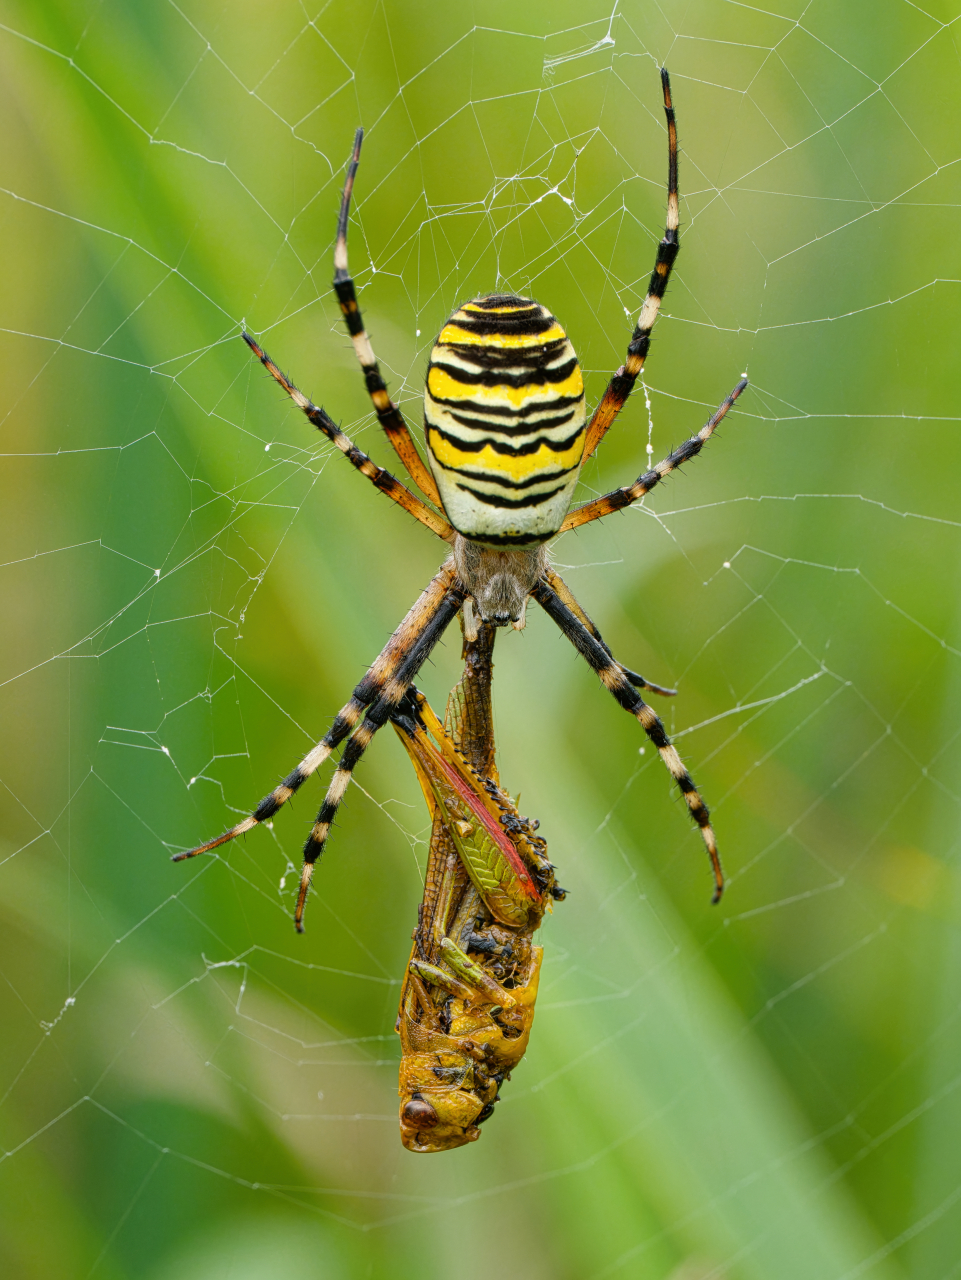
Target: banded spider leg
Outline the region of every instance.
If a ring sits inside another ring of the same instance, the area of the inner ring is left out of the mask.
[[[417,600],[323,738],[250,815],[214,839],[191,850],[172,856],[176,862],[212,851],[272,817],[305,782],[349,734],[353,733],[339,768],[307,842],[295,920],[298,931],[302,931],[304,906],[314,864],[323,849],[323,840],[316,837],[322,823],[324,839],[350,777],[350,772],[378,728],[382,726],[402,699],[408,687],[462,605],[465,592],[449,559]],[[356,728],[365,708],[369,708],[362,725]]]

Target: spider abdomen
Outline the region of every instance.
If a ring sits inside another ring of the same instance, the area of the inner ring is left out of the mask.
[[[425,433],[429,460],[448,520],[465,538],[497,546],[535,544],[556,534],[569,508],[581,463],[585,437],[584,382],[574,350],[559,322],[541,304],[513,295],[490,295],[467,302],[448,319],[431,352],[425,392]]]

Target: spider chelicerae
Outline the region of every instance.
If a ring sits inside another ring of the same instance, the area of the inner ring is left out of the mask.
[[[657,715],[638,691],[673,694],[620,664],[570,590],[551,567],[546,545],[551,538],[633,504],[684,462],[696,456],[747,385],[743,378],[700,431],[632,483],[572,509],[571,501],[581,466],[595,451],[627,399],[643,367],[653,329],[679,247],[677,137],[668,72],[661,71],[669,157],[666,229],[624,364],[615,373],[588,423],[582,373],[563,327],[542,305],[517,295],[493,294],[467,301],[446,322],[431,352],[425,392],[425,438],[429,467],[423,461],[398,407],[391,401],[362,320],[348,266],[347,233],[350,201],[364,132],[358,128],[341,202],[334,257],[334,287],[381,427],[427,503],[360,451],[321,408],[313,404],[280,370],[248,333],[242,334],[249,347],[310,421],[380,490],[451,546],[448,556],[319,742],[249,816],[215,839],[173,858],[177,861],[211,851],[272,817],[344,740],[348,739],[306,844],[295,921],[299,931],[313,871],[355,767],[377,730],[396,714],[406,692],[451,621],[460,613],[466,639],[476,639],[478,617],[496,627],[524,628],[528,598],[536,600],[588,662],[620,705],[640,722],[681,791],[706,843],[715,881],[714,902],[720,900],[724,881],[708,810]]]

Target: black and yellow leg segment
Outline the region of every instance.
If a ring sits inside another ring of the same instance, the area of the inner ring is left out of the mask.
[[[748,385],[748,380],[744,377],[726,398],[701,430],[681,445],[654,468],[643,474],[631,485],[610,492],[571,511],[561,525],[561,533],[588,523],[629,506],[649,492],[668,475],[686,462],[696,457],[719,424]]]
[[[365,676],[357,685],[349,702],[340,710],[329,730],[287,777],[264,798],[252,813],[220,836],[198,847],[171,857],[175,862],[209,852],[245,833],[257,825],[270,819],[319,767],[356,726],[366,708],[393,684],[411,654],[421,654],[425,637],[430,637],[428,652],[461,604],[463,598],[452,562],[448,562],[440,570],[409,611]],[[452,614],[450,599],[452,592],[457,601]]]
[[[365,476],[381,491],[441,538],[450,542],[454,535],[453,529],[443,517],[425,504],[390,473],[373,463],[332,420],[321,407],[317,406],[294,385],[249,334],[243,332],[244,340],[271,375],[305,414],[312,424],[337,446],[356,469]]]
[[[303,915],[314,866],[323,853],[332,824],[351,780],[353,772],[375,734],[390,718],[402,701],[411,683],[450,623],[460,610],[467,592],[456,581],[447,591],[439,608],[408,649],[364,717],[349,738],[316,819],[304,847],[302,876],[295,915],[295,924],[299,932],[303,932]]]
[[[679,248],[679,200],[676,120],[672,104],[669,75],[663,67],[661,73],[664,106],[667,123],[669,167],[667,192],[668,200],[665,234],[658,246],[657,256],[645,300],[630,342],[625,363],[613,376],[588,426],[583,456],[585,461],[593,454],[628,398],[643,367],[650,346],[650,338]]]
[[[613,655],[596,626],[576,599],[566,584],[554,570],[548,569],[544,575],[545,580],[559,598],[571,611],[598,642],[613,661]],[[643,688],[661,696],[676,696],[676,690],[656,685],[637,673],[625,667],[624,672],[630,682],[637,688]]]
[[[420,455],[398,406],[392,402],[364,326],[348,264],[347,239],[349,208],[355,176],[358,168],[364,129],[358,127],[344,188],[339,216],[334,258],[335,271],[333,286],[359,361],[363,371],[367,389],[379,421],[395,451],[418,488],[438,507],[442,505],[434,479]]]
[[[709,855],[715,882],[712,902],[717,903],[723,894],[724,880],[708,809],[698,792],[693,781],[655,712],[645,703],[631,683],[625,670],[610,654],[605,645],[595,637],[542,577],[531,593],[596,672],[605,686],[623,708],[639,721],[683,795],[692,816],[698,825]]]
[[[331,826],[351,780],[354,769],[380,725],[377,717],[368,712],[362,724],[358,726],[348,740],[314,824],[304,846],[302,874],[295,913],[295,925],[298,932],[303,932],[303,915],[314,866],[323,854]],[[381,706],[377,703],[374,710]]]

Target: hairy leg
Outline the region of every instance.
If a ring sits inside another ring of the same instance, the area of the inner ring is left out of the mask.
[[[716,904],[723,894],[724,880],[708,809],[698,792],[690,775],[653,709],[645,703],[630,681],[625,670],[610,654],[605,645],[595,637],[543,578],[531,593],[595,671],[605,686],[623,708],[639,721],[683,795],[691,814],[699,826],[710,859],[716,885],[712,900]]]

